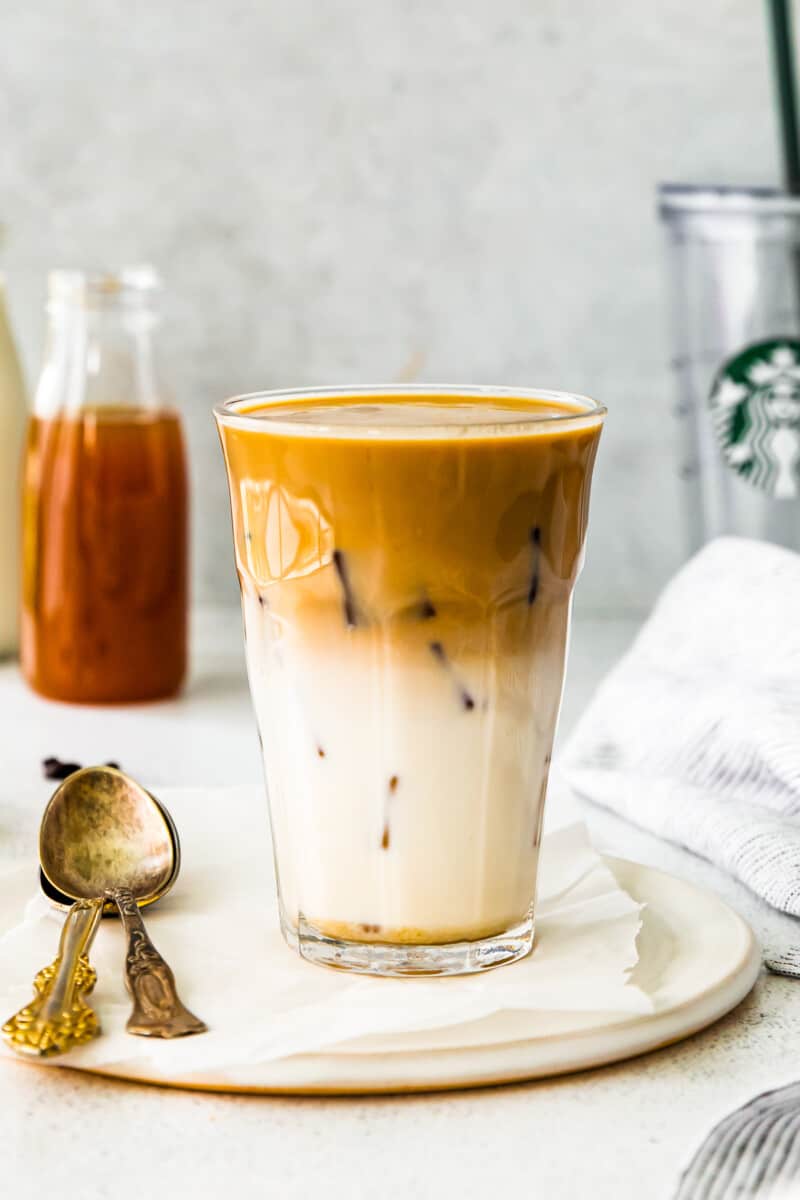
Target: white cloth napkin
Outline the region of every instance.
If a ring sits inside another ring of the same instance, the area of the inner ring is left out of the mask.
[[[448,1043],[458,1042],[458,1029],[508,1010],[532,1013],[559,1010],[629,1014],[652,1012],[652,1000],[627,978],[637,961],[636,940],[642,909],[618,884],[579,824],[549,835],[543,845],[535,953],[522,962],[473,977],[393,980],[362,977],[311,965],[285,946],[279,933],[265,800],[260,788],[160,792],[182,834],[183,871],[173,892],[145,915],[153,940],[173,967],[182,999],[209,1024],[210,1033],[170,1043],[131,1037],[123,1029],[131,1007],[122,980],[124,941],[118,921],[103,920],[91,956],[99,981],[91,1000],[102,1021],[103,1036],[54,1064],[101,1069],[134,1062],[137,1073],[153,1079],[225,1080],[240,1067],[371,1039],[424,1030],[447,1030]],[[61,918],[32,890],[34,863],[17,863],[0,870],[0,1015],[9,1015],[28,1001],[35,972],[54,958]],[[469,1042],[482,1036],[470,1025]]]
[[[766,543],[725,537],[706,546],[669,584],[631,649],[603,682],[567,745],[561,763],[567,781],[578,792],[661,836],[689,848],[730,872],[777,909],[800,916],[800,555]]]

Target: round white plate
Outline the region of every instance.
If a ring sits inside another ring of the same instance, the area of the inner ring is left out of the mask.
[[[133,1062],[115,1064],[113,1069],[87,1068],[102,1074],[160,1084],[204,1090],[319,1094],[396,1092],[479,1086],[538,1078],[595,1067],[653,1050],[697,1032],[732,1010],[752,988],[760,969],[760,951],[750,927],[716,896],[658,870],[615,858],[605,859],[620,883],[635,899],[646,904],[639,940],[640,957],[632,978],[654,998],[654,1013],[619,1020],[619,1014],[575,1013],[503,1013],[471,1024],[414,1034],[362,1038],[322,1053],[297,1056],[208,1078],[152,1078],[140,1073]]]

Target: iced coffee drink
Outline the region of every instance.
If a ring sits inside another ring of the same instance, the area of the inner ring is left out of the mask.
[[[538,853],[551,752],[561,696],[572,589],[582,562],[591,477],[604,411],[592,401],[568,395],[479,389],[384,389],[270,394],[230,401],[216,411],[230,482],[236,560],[241,585],[249,676],[263,748],[283,931],[288,941],[313,961],[385,974],[463,972],[513,960],[531,950]]]

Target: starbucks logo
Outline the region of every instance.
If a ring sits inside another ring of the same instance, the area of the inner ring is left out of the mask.
[[[714,431],[726,462],[734,471],[754,486],[778,499],[791,499],[800,496],[800,341],[789,339],[772,339],[753,344],[729,360],[719,369],[712,385],[709,400]]]

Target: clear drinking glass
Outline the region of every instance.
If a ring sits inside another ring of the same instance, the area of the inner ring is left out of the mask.
[[[241,584],[249,679],[262,741],[283,934],[310,961],[379,974],[456,974],[510,962],[531,951],[538,854],[549,763],[561,696],[573,585],[582,563],[592,469],[605,410],[589,399],[557,393],[418,386],[271,392],[231,400],[215,409],[230,485],[236,563]]]
[[[661,185],[658,204],[668,237],[673,319],[674,363],[678,388],[677,413],[683,429],[681,475],[684,482],[690,551],[717,535],[732,534],[767,539],[800,550],[800,198],[767,189],[722,188]]]

